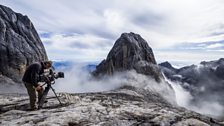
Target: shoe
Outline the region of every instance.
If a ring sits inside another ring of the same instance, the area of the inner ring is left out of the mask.
[[[27,109],[27,111],[37,111],[39,109],[37,108],[31,108]]]
[[[49,100],[45,100],[44,103],[47,103],[48,101]],[[36,103],[39,104],[39,101]]]

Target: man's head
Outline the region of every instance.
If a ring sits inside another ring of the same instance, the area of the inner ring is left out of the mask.
[[[51,61],[45,61],[43,62],[44,68],[44,69],[48,69],[52,67],[53,62]]]

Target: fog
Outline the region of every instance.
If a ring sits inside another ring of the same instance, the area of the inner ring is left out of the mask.
[[[59,92],[80,93],[91,92],[99,92],[112,90],[123,86],[126,85],[132,86],[145,89],[149,91],[160,93],[164,98],[173,103],[173,102],[176,97],[176,101],[178,105],[197,112],[199,113],[208,115],[216,118],[220,117],[223,113],[224,109],[222,105],[217,101],[211,101],[208,99],[204,98],[198,101],[197,100],[197,104],[192,104],[193,96],[178,83],[176,82],[172,82],[166,79],[167,83],[166,82],[156,83],[154,79],[144,75],[136,73],[134,70],[132,71],[125,72],[121,73],[117,73],[110,77],[103,77],[100,79],[96,79],[92,78],[88,70],[85,68],[86,64],[82,65],[75,65],[68,70],[62,72],[65,72],[65,78],[60,79],[62,78],[56,80],[56,84],[52,86],[55,87],[56,91]],[[171,84],[175,92],[175,94],[173,94],[173,92],[169,86],[168,83]]]
[[[121,81],[115,77],[111,78],[104,78],[100,80],[96,80],[92,78],[88,70],[84,69],[85,66],[83,65],[75,65],[69,70],[63,71],[65,74],[65,78],[60,79],[56,80],[55,89],[61,92],[77,93],[92,92],[94,92],[105,91],[114,89],[122,85],[119,84],[117,83]]]
[[[194,103],[192,102],[193,98],[193,96],[186,90],[177,82],[175,82],[169,81],[169,82],[172,86],[175,92],[176,96],[176,100],[178,105],[202,114],[203,114],[217,118],[219,118],[223,117],[224,109],[224,107],[217,101],[213,100],[212,102],[208,97],[207,99],[203,98],[202,98]],[[214,99],[215,99],[216,96],[214,96]],[[210,95],[212,95],[211,93]]]
[[[141,88],[149,91],[158,93],[163,94],[164,98],[173,103],[175,99],[174,93],[170,87],[166,82],[157,83],[154,79],[149,76],[142,75],[137,73],[133,70],[132,71],[116,73],[112,76],[108,77],[108,76],[103,77],[100,79],[96,79],[92,78],[88,70],[84,69],[85,65],[74,65],[70,70],[64,71],[65,73],[65,78],[56,80],[56,84],[54,86],[57,92],[67,92],[74,93],[95,92],[99,92],[112,90],[126,85]]]

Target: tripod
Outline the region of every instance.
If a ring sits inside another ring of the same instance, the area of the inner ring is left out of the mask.
[[[45,88],[43,93],[40,99],[39,98],[38,109],[41,109],[42,108],[44,103],[45,103],[45,100],[50,89],[52,89],[53,92],[60,104],[62,107],[62,104],[56,93],[54,88],[51,86],[51,82],[47,83],[46,83],[41,86],[43,86],[47,84],[47,87]]]

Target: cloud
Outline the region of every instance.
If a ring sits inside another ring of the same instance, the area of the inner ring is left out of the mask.
[[[219,43],[215,43],[217,44],[213,44],[206,47],[209,49],[219,48],[221,48],[219,47],[224,48],[224,44]]]
[[[55,49],[63,50],[64,49],[70,49],[72,50],[77,48],[79,49],[100,48],[102,47],[103,48],[107,47],[109,42],[111,41],[106,38],[102,38],[100,37],[87,34],[54,34],[47,38],[42,38],[43,42],[48,41],[52,41],[52,47],[53,45]]]
[[[209,51],[207,50],[212,51],[214,51],[222,49],[224,49],[224,40],[219,40],[221,41],[208,41],[195,43],[193,42],[186,42],[188,43],[184,42],[186,43],[177,44],[169,49],[170,50],[177,49],[175,50],[182,51],[180,50],[187,51]]]
[[[166,16],[153,13],[149,11],[150,12],[144,12],[137,14],[136,15],[136,16],[130,18],[133,23],[134,24],[138,26],[140,26],[148,28],[154,28],[159,26],[163,24],[161,23],[164,23],[165,19]]]
[[[79,1],[75,0],[73,1],[47,0],[43,2],[36,0],[31,1],[27,0],[22,1],[12,0],[3,0],[3,3],[11,6],[24,14],[28,14],[38,27],[39,30],[57,32],[73,30],[78,30],[86,33],[90,29],[100,29],[106,31],[115,32],[120,34],[122,31],[129,30],[133,31],[137,30],[136,27],[140,28],[139,32],[159,31],[160,33],[168,38],[170,37],[177,41],[178,40],[186,41],[186,36],[189,40],[193,40],[196,37],[206,37],[206,35],[213,32],[218,29],[223,29],[223,22],[224,17],[222,13],[224,9],[223,8],[224,2],[220,0],[200,0],[196,1],[192,0],[184,0],[180,1],[176,0],[171,1],[161,0],[163,1],[149,0],[139,0],[141,1],[132,0],[128,2],[116,0],[110,1],[111,2],[98,0],[88,1]],[[156,26],[151,29],[146,29],[144,25]],[[149,35],[149,37],[153,38],[154,37]]]
[[[165,50],[159,51],[155,50],[154,52],[156,53],[154,55],[158,63],[166,61],[168,61],[177,66],[182,66],[182,67],[194,64],[198,64],[202,61],[205,61],[216,60],[224,56],[223,55],[224,50],[223,49],[217,50],[203,50],[205,51],[200,50],[188,49],[180,50],[176,49],[178,50]]]
[[[166,49],[178,44],[185,42],[193,43],[197,43],[209,41],[219,41],[224,39],[223,31],[224,31],[223,23],[224,17],[223,13],[224,11],[224,2],[221,0],[176,0],[169,1],[165,0],[132,0],[126,1],[114,0],[110,1],[94,0],[89,1],[83,0],[84,1],[72,0],[74,1],[66,0],[61,1],[59,0],[45,0],[43,3],[38,0],[1,0],[2,4],[10,7],[16,11],[29,16],[37,29],[38,33],[40,34],[42,39],[46,42],[45,37],[50,37],[41,33],[48,33],[59,34],[79,34],[91,36],[95,36],[109,40],[111,40],[108,46],[112,47],[114,41],[124,32],[135,32],[139,34],[148,41],[148,42],[153,49]],[[89,40],[89,43],[83,43],[83,41],[75,42],[71,42],[72,44],[69,48],[75,48],[96,47],[95,50],[100,49],[92,44],[98,45],[98,42]],[[55,45],[51,49],[53,50],[56,44],[62,45],[62,44],[51,40],[51,45]],[[105,45],[107,45],[108,41],[105,41]],[[104,47],[103,43],[101,43],[102,47]]]
[[[199,113],[204,114],[205,114],[212,117],[219,118],[222,116],[223,116],[224,107],[219,101],[214,98],[218,96],[216,96],[211,93],[208,94],[214,99],[212,100],[208,98],[201,98],[200,100],[192,102],[193,98],[189,91],[185,90],[178,82],[173,82],[169,81],[169,82],[172,86],[175,92],[176,96],[177,104],[181,106]],[[196,103],[198,104],[195,104]]]
[[[149,76],[143,75],[144,74],[139,74],[134,70],[115,73],[113,76],[105,76],[100,79],[93,78],[87,70],[83,69],[83,68],[87,64],[74,64],[72,68],[67,71],[63,71],[65,72],[65,78],[61,79],[58,79],[55,86],[55,89],[60,92],[82,93],[85,92],[99,92],[113,90],[119,88],[123,86],[131,86],[148,91],[161,94],[162,98],[163,97],[172,103],[175,103],[175,96],[173,91],[167,83],[165,82],[158,83],[154,79]],[[146,93],[147,95],[146,91],[141,93]]]
[[[42,37],[42,40],[44,44],[47,51],[48,55],[53,56],[49,58],[55,59],[56,56],[58,60],[59,59],[62,60],[66,59],[80,61],[80,60],[83,61],[87,60],[91,61],[91,60],[95,61],[97,60],[101,60],[106,57],[107,54],[109,49],[111,48],[111,43],[112,41],[106,38],[102,38],[98,36],[94,36],[90,34],[49,34],[45,33],[44,36],[48,36],[46,37]]]

